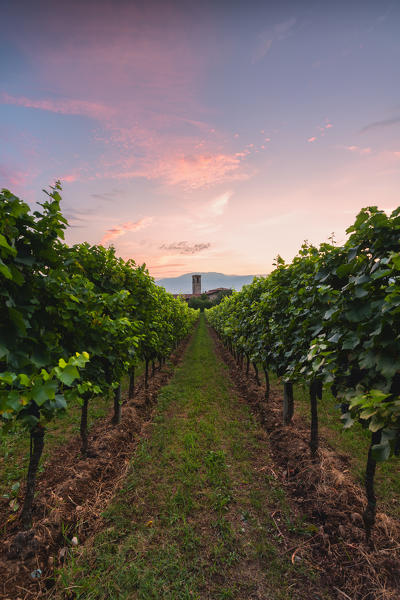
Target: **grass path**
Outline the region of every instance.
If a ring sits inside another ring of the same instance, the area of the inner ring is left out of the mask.
[[[235,393],[226,368],[217,357],[203,319],[201,319],[183,361],[169,384],[160,391],[157,413],[148,436],[141,443],[133,459],[130,471],[125,483],[104,516],[104,528],[82,549],[78,548],[59,576],[57,598],[168,600],[184,600],[261,599],[265,600],[326,599],[330,597],[319,589],[311,566],[300,560],[291,562],[292,551],[316,532],[301,520],[293,517],[283,491],[275,480],[268,457],[267,440],[247,408]]]

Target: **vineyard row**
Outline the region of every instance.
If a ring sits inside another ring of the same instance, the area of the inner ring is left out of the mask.
[[[368,540],[375,522],[376,506],[374,479],[377,462],[386,460],[400,451],[400,207],[388,215],[376,207],[367,207],[359,213],[353,225],[347,230],[348,240],[342,245],[324,243],[318,247],[305,243],[291,263],[287,264],[278,255],[274,270],[266,277],[260,277],[206,312],[209,322],[240,364],[253,364],[257,380],[259,365],[265,371],[267,400],[269,395],[269,372],[273,373],[283,381],[283,418],[285,425],[291,422],[294,409],[293,384],[306,384],[309,388],[311,421],[310,448],[312,458],[316,461],[318,454],[318,404],[327,385],[338,400],[339,413],[345,427],[350,428],[356,420],[371,432],[371,441],[367,459],[365,481],[367,504],[363,517]]]
[[[44,445],[46,423],[77,402],[81,407],[81,452],[86,455],[88,448],[87,424],[89,404],[98,396],[110,396],[114,403],[113,423],[118,424],[121,418],[121,380],[126,374],[130,376],[129,396],[133,396],[135,367],[142,361],[145,365],[145,386],[148,379],[150,364],[158,361],[161,365],[190,330],[199,312],[189,308],[185,301],[176,299],[154,283],[144,265],[138,267],[133,260],[125,261],[115,255],[115,249],[84,243],[70,247],[63,242],[67,222],[60,210],[60,186],[58,182],[50,191],[38,211],[31,212],[29,206],[6,189],[0,193],[0,423],[4,434],[15,425],[24,427],[31,440],[31,446],[25,498],[20,517],[23,529],[31,526],[36,477]]]

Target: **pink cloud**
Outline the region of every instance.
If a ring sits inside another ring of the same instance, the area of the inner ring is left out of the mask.
[[[71,173],[60,177],[61,182],[66,182],[70,183],[74,182],[78,180],[78,175],[74,173]]]
[[[127,179],[141,177],[171,186],[181,186],[186,189],[199,189],[223,182],[244,179],[252,174],[243,157],[234,155],[232,134],[224,134],[206,119],[207,111],[197,100],[210,61],[214,61],[212,50],[199,53],[188,32],[185,13],[174,8],[173,4],[163,3],[155,9],[150,6],[139,7],[134,3],[99,3],[95,12],[81,2],[68,7],[56,2],[45,14],[34,15],[28,28],[23,23],[17,42],[21,51],[32,56],[36,80],[43,89],[50,89],[56,98],[35,99],[3,94],[0,100],[7,103],[62,114],[78,114],[97,119],[102,124],[92,135],[102,154],[86,175],[95,178]],[[36,27],[58,33],[49,53],[49,40],[32,34]],[[73,170],[65,180],[72,182]],[[202,23],[202,34],[207,25]]]
[[[1,93],[0,98],[2,103],[31,108],[69,115],[81,115],[100,120],[108,119],[116,112],[111,108],[99,103],[90,102],[82,100],[65,99],[59,100],[34,100],[24,97],[18,97],[12,96],[6,93]]]
[[[11,190],[9,191],[19,191],[27,182],[32,175],[31,172],[14,169],[9,168],[5,166],[0,165],[0,172],[1,188],[6,188]]]
[[[127,222],[117,226],[112,227],[106,231],[100,243],[101,245],[105,245],[107,243],[124,235],[130,231],[138,231],[149,225],[153,219],[152,217],[146,217],[136,222]]]
[[[133,121],[137,120],[139,112],[144,110],[160,112],[160,106],[166,111],[191,117],[187,112],[187,100],[194,101],[196,90],[194,84],[206,58],[194,48],[187,30],[187,16],[170,3],[159,3],[156,9],[152,4],[140,5],[134,2],[97,3],[94,11],[91,4],[74,2],[68,4],[56,3],[28,19],[30,25],[22,23],[17,43],[24,53],[34,57],[35,75],[37,81],[51,82],[61,96],[70,98],[71,90],[76,90],[82,100],[100,99],[107,105],[130,112]],[[42,28],[48,32],[47,36],[37,35]]]
[[[345,148],[351,152],[357,153],[361,155],[366,155],[371,154],[372,151],[370,147],[361,148],[361,147],[354,145],[350,145],[352,146],[348,146]]]
[[[169,156],[163,154],[156,160],[139,161],[132,160],[131,169],[129,169],[129,159],[125,165],[128,170],[110,173],[110,177],[120,179],[128,179],[138,177],[143,177],[149,179],[159,179],[172,186],[181,186],[187,189],[197,189],[204,188],[231,180],[242,180],[247,178],[248,174],[241,168],[243,159],[247,156],[247,153],[223,154],[216,153],[200,154],[184,154]]]
[[[333,127],[333,125],[326,120],[326,123],[318,126],[318,129],[320,137],[324,137],[327,129],[329,129]],[[310,143],[311,143],[317,140],[317,136],[313,136],[309,138],[306,140]]]
[[[197,188],[206,187],[234,179],[240,179],[248,177],[244,172],[240,173],[241,162],[243,157],[236,154],[202,154],[195,156],[179,156],[174,162],[167,161],[163,163],[161,170],[161,174],[170,185],[181,185],[192,188]]]

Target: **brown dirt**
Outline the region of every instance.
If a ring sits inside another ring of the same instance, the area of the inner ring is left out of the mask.
[[[270,453],[274,462],[274,473],[280,480],[290,500],[294,512],[305,517],[308,522],[316,526],[316,535],[304,542],[301,548],[293,549],[292,562],[298,550],[321,574],[321,582],[331,591],[332,597],[341,600],[400,600],[400,523],[383,513],[378,513],[371,545],[366,544],[362,516],[366,503],[364,490],[356,485],[349,472],[349,458],[334,451],[324,439],[320,439],[320,447],[317,461],[311,461],[308,444],[309,427],[301,417],[295,416],[291,425],[285,426],[282,422],[282,393],[276,388],[271,389],[270,400],[266,403],[264,386],[257,386],[252,372],[248,378],[229,352],[220,342],[214,331],[210,330],[217,352],[226,364],[242,398],[247,402],[269,436]]]
[[[121,424],[115,427],[110,423],[111,413],[105,418],[97,420],[89,432],[89,457],[83,458],[80,454],[80,439],[75,437],[67,444],[55,449],[38,480],[36,490],[32,529],[27,532],[21,531],[17,515],[11,515],[7,502],[0,502],[0,526],[3,534],[0,546],[0,598],[6,600],[24,600],[47,597],[54,584],[54,569],[62,564],[67,557],[72,538],[76,536],[80,545],[102,527],[102,513],[124,479],[132,456],[139,441],[149,434],[159,389],[167,383],[173,374],[173,368],[166,365],[149,380],[148,390],[144,390],[144,376],[138,379],[133,400],[123,399]],[[170,358],[174,366],[181,361],[189,340],[190,335]],[[41,577],[33,579],[31,575],[37,568],[42,571]]]

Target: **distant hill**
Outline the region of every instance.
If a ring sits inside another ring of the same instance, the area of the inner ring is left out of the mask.
[[[242,286],[250,283],[253,281],[254,275],[246,275],[242,276],[236,275],[226,275],[221,273],[211,272],[195,272],[182,275],[178,277],[164,278],[156,281],[156,284],[165,288],[169,292],[174,294],[185,293],[187,294],[192,292],[192,274],[201,274],[202,292],[220,287],[227,288],[232,288],[238,291],[242,290]]]

